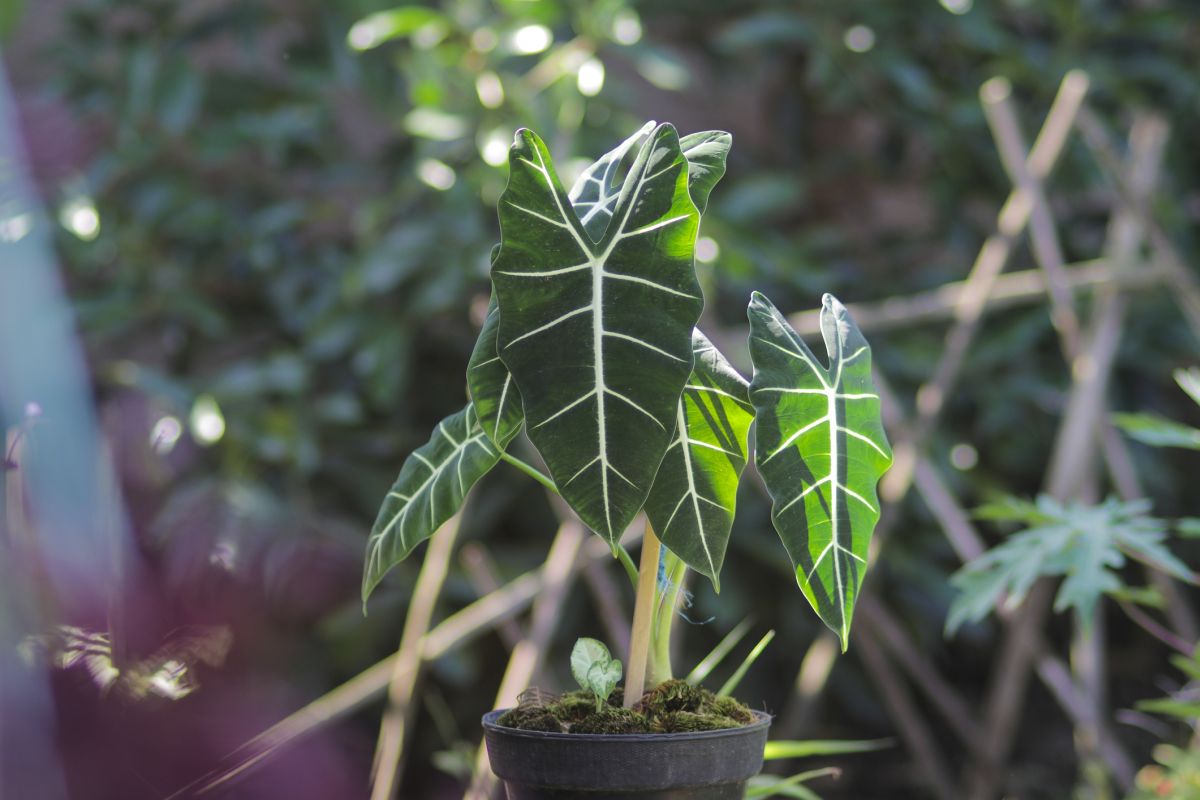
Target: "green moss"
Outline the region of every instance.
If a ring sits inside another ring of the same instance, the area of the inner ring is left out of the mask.
[[[717,714],[698,713],[686,711],[672,711],[655,718],[653,725],[655,732],[670,733],[677,733],[724,729],[740,727],[743,725],[731,717]]]
[[[748,707],[731,697],[720,697],[710,695],[711,699],[704,708],[708,713],[723,716],[733,720],[742,725],[751,724],[754,720],[754,715]]]
[[[548,707],[535,706],[533,707],[519,707],[511,709],[499,717],[497,723],[503,726],[523,730],[553,732],[563,732],[563,726]]]
[[[560,721],[569,726],[578,723],[596,712],[596,704],[594,696],[590,692],[574,691],[563,695],[557,700],[546,706]]]
[[[626,734],[651,732],[651,728],[644,716],[630,709],[607,707],[600,713],[594,713],[571,727],[571,733],[594,734]]]
[[[671,712],[684,711],[695,712],[700,710],[705,701],[705,696],[712,694],[699,687],[693,686],[680,679],[673,679],[664,682],[646,692],[640,700],[634,704],[634,708],[652,719]]]
[[[601,711],[597,712],[594,696],[588,691],[575,691],[566,693],[544,705],[520,707],[503,715],[498,722],[503,725],[526,730],[603,734],[660,732],[665,733],[687,732],[735,728],[754,722],[751,710],[732,698],[720,697],[702,688],[692,686],[681,680],[669,680],[646,692],[632,709],[623,709],[623,691],[618,687]]]

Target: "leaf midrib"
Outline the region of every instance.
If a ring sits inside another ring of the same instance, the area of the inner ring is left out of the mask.
[[[538,159],[538,164],[523,158],[517,158],[542,174],[563,223],[553,222],[566,228],[589,261],[585,264],[592,270],[592,301],[571,314],[591,311],[594,378],[594,393],[597,405],[598,458],[601,470],[601,487],[605,512],[606,532],[609,538],[613,538],[608,472],[612,470],[640,491],[640,487],[627,480],[608,462],[605,404],[608,391],[605,381],[603,338],[606,333],[603,322],[604,277],[654,283],[645,279],[606,271],[604,266],[615,247],[623,239],[659,228],[689,218],[687,214],[659,221],[629,233],[623,231],[642,192],[651,180],[678,166],[678,158],[665,167],[647,177],[644,165],[635,190],[628,201],[620,224],[615,226],[610,223],[603,238],[593,244],[604,246],[600,252],[596,251],[574,210],[568,215],[551,178],[540,148],[535,145],[533,149]],[[662,423],[639,406],[623,396],[626,402],[648,416],[662,427]],[[543,216],[508,201],[510,205],[538,217]],[[660,289],[677,294],[682,294],[668,287],[652,284]],[[572,403],[577,404],[587,399],[586,395]],[[567,482],[586,470],[589,463]]]

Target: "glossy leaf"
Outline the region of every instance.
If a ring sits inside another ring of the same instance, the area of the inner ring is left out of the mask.
[[[491,272],[500,310],[498,343],[500,356],[512,373],[522,396],[528,435],[539,451],[563,497],[586,524],[614,544],[644,502],[673,433],[677,402],[692,367],[691,334],[703,304],[692,264],[698,214],[687,192],[687,167],[673,126],[661,125],[648,138],[624,182],[614,210],[614,222],[599,241],[592,240],[572,210],[543,142],[529,130],[518,131],[510,155],[510,179],[499,205],[503,245]]]
[[[487,317],[475,345],[468,368],[468,387],[482,425],[492,439],[504,449],[524,423],[519,391],[512,381],[510,373],[496,354],[496,334],[498,327],[498,312],[494,291],[489,302]],[[602,236],[607,227],[623,184],[619,179],[621,165],[643,144],[655,127],[652,120],[586,169],[568,193],[572,208],[593,241]],[[689,167],[689,193],[702,214],[711,190],[724,173],[726,159],[731,142],[730,134],[718,131],[707,131],[682,137],[680,144]],[[492,251],[490,260],[494,263],[501,249],[499,244]]]
[[[496,339],[499,322],[499,310],[494,291],[489,302],[487,314],[469,361],[467,372],[467,384],[473,406],[479,418],[481,426],[493,443],[503,450],[521,429],[524,419],[520,395],[510,372],[497,354]]]
[[[772,520],[793,562],[799,587],[823,621],[837,634],[846,650],[854,606],[867,564],[868,546],[880,512],[875,486],[892,461],[880,414],[880,402],[872,381],[870,347],[843,307],[831,294],[823,297],[821,328],[830,364],[824,367],[766,297],[755,292],[749,305],[750,353],[755,368],[749,396],[756,410],[755,462],[773,500]]]
[[[619,179],[621,166],[628,158],[631,151],[635,152],[655,128],[655,123],[650,121],[611,151],[600,158],[581,174],[569,193],[570,200],[586,230],[597,241],[606,229],[622,185]],[[732,142],[731,134],[721,131],[705,131],[687,135],[680,139],[680,148],[688,162],[690,195],[701,215],[705,211],[710,193],[725,172],[727,156]]]
[[[745,380],[698,329],[693,334],[694,368],[677,406],[675,435],[659,468],[644,510],[661,541],[690,567],[709,578],[719,592],[719,576],[734,517],[738,484],[747,459],[747,434],[754,415]]]
[[[582,225],[594,242],[602,237],[610,222],[623,185],[618,179],[622,164],[627,158],[631,150],[636,152],[655,128],[655,121],[649,121],[640,129],[591,165],[580,175],[568,194],[569,200]]]
[[[438,423],[429,442],[413,452],[405,462],[395,483],[385,499],[369,536],[362,590],[364,602],[389,569],[405,558],[418,544],[428,538],[460,509],[469,489],[498,462],[499,452],[481,427],[472,405],[468,404],[464,409]]]
[[[689,190],[693,201],[702,215],[706,209],[710,193],[726,171],[726,159],[732,143],[731,134],[721,131],[705,131],[686,135],[680,141],[680,146],[689,165]]]

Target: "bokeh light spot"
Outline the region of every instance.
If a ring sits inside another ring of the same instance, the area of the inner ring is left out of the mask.
[[[577,88],[582,95],[590,97],[599,94],[603,87],[605,79],[605,69],[603,64],[599,59],[589,58],[580,65],[577,75]]]
[[[551,30],[543,25],[528,25],[520,28],[514,32],[511,38],[511,45],[514,51],[520,54],[527,55],[537,54],[548,49],[553,40]]]
[[[862,53],[869,51],[874,47],[876,40],[876,36],[873,29],[865,25],[855,25],[846,30],[844,37],[844,43],[847,48],[853,52]]]

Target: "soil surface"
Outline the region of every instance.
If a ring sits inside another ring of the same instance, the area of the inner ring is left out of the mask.
[[[498,718],[499,725],[523,730],[595,734],[674,733],[735,728],[752,723],[755,718],[748,707],[731,698],[718,696],[705,689],[674,678],[648,690],[631,709],[623,708],[623,689],[617,688],[605,704],[598,709],[594,695],[585,691],[573,691],[557,697],[548,697],[540,692],[527,692],[517,707]]]

